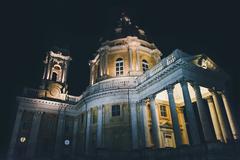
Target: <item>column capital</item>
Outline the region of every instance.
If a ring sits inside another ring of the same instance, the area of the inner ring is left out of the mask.
[[[166,89],[168,93],[173,93],[174,85],[175,84],[171,84],[167,86]]]
[[[178,81],[182,86],[187,85],[188,80],[184,78],[179,79]]]
[[[61,118],[61,120],[64,116],[64,110],[60,110],[58,114],[59,118]]]
[[[103,109],[103,105],[101,105],[97,106],[98,111],[99,110],[102,110]]]
[[[201,86],[200,85],[198,82],[194,81],[188,81],[190,85],[194,88],[197,86]]]
[[[147,97],[151,100],[154,100],[156,98],[156,94],[152,94]]]
[[[90,108],[89,108],[86,110],[87,114],[90,114],[92,109]]]
[[[209,97],[206,97],[206,99],[208,103],[212,103],[213,101],[212,97],[211,96],[207,96]]]
[[[61,106],[59,106],[58,111],[60,112],[64,112],[65,111],[65,107]]]
[[[208,90],[210,93],[214,93],[216,91],[214,89],[208,88]]]
[[[220,95],[225,95],[224,91],[218,91],[216,92]]]
[[[176,109],[178,113],[182,113],[184,109],[183,107],[176,107]]]
[[[43,112],[41,111],[36,111],[35,113],[34,111],[34,115],[33,119],[35,120],[40,117],[42,116]]]
[[[211,94],[214,95],[218,95],[218,94],[222,95],[224,93],[222,91],[218,91],[213,88],[214,89],[208,89]]]
[[[145,105],[146,105],[146,104],[148,100],[149,99],[143,99],[139,101],[140,104]]]

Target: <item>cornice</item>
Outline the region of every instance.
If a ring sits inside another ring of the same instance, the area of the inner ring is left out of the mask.
[[[71,108],[74,106],[69,104],[54,101],[46,100],[35,98],[30,98],[22,97],[18,96],[17,99],[17,101],[19,105],[21,108],[30,109],[37,109],[50,110],[54,111],[58,110],[62,108]]]

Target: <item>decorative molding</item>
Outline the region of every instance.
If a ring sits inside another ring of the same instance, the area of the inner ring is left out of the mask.
[[[22,103],[28,104],[27,106],[19,104],[23,108],[28,108],[35,106],[44,110],[57,110],[62,107],[66,109],[66,113],[71,114],[76,116],[80,113],[85,111],[86,107],[85,106],[87,102],[87,110],[96,106],[100,104],[107,104],[111,98],[117,96],[118,101],[128,102],[129,98],[133,101],[140,102],[147,97],[162,91],[170,87],[169,85],[172,85],[184,81],[199,83],[197,80],[190,78],[185,71],[195,72],[199,70],[204,70],[205,73],[207,71],[199,67],[192,63],[193,56],[190,56],[183,52],[179,50],[175,50],[172,54],[162,60],[152,68],[143,74],[139,76],[127,77],[120,77],[103,80],[88,87],[84,93],[80,96],[75,96],[67,95],[68,99],[70,99],[77,104],[70,104],[40,99],[29,98],[21,97],[16,98]],[[110,46],[101,47],[99,51],[111,50]],[[126,45],[123,46],[126,47]]]

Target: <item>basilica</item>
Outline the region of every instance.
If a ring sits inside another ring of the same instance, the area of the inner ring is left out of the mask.
[[[226,84],[230,78],[214,61],[204,54],[192,55],[178,49],[166,55],[159,50],[156,45],[148,40],[143,29],[135,25],[126,15],[122,15],[117,25],[109,36],[103,38],[93,60],[89,60],[90,74],[89,85],[83,93],[79,93],[80,97],[68,94],[68,85],[67,81],[69,66],[72,60],[69,53],[62,49],[53,49],[48,51],[43,62],[44,66],[41,83],[38,88],[24,88],[22,95],[17,97],[17,103],[18,109],[7,156],[9,160],[55,160],[62,159],[66,160],[91,159],[111,160],[109,159],[172,160],[237,160],[240,156],[237,152],[240,148],[239,142],[240,138],[239,127],[233,113]]]

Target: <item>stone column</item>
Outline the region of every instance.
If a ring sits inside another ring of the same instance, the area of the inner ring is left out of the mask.
[[[140,58],[139,51],[139,47],[137,47],[136,50],[136,71],[140,71]]]
[[[90,136],[91,132],[90,134],[91,130],[91,110],[87,110],[87,120],[86,133],[86,137],[85,135],[86,139],[86,143],[85,146],[86,144],[85,148],[86,154],[89,154],[89,151],[90,147],[89,149],[90,143],[91,134]]]
[[[150,98],[150,105],[152,120],[152,125],[153,135],[154,143],[157,148],[160,148],[160,133],[159,122],[158,115],[155,104],[155,96],[157,95],[152,95],[148,98]]]
[[[141,109],[142,113],[141,115],[142,119],[142,123],[144,124],[142,124],[144,132],[144,139],[145,147],[149,147],[150,146],[149,139],[149,135],[150,137],[149,132],[148,119],[146,107],[146,104],[145,100],[142,100],[141,103],[142,111]]]
[[[138,144],[138,148],[143,148],[144,146],[144,128],[142,114],[142,105],[141,101],[138,101],[137,104],[137,121],[138,125],[137,125],[139,130],[138,131],[138,139],[139,137]]]
[[[98,122],[97,127],[97,147],[100,148],[102,147],[103,137],[103,106],[101,105],[99,106],[98,107],[98,120],[97,124]]]
[[[68,69],[69,63],[68,61],[63,62],[65,63],[64,66],[63,70],[61,71],[63,72],[62,83],[66,82],[67,80]]]
[[[93,82],[93,64],[90,60],[89,64],[90,62],[90,80],[89,82],[92,86]]]
[[[207,108],[204,104],[204,101],[203,101],[200,89],[200,87],[194,83],[193,86],[195,92],[196,100],[199,114],[200,122],[201,120],[201,125],[203,130],[204,138],[206,142],[212,142],[216,140],[216,139],[210,128],[211,128],[210,122],[207,116],[208,114],[207,115],[208,110],[207,112]]]
[[[187,82],[186,81],[182,81],[180,82],[181,86],[184,100],[186,115],[186,116],[188,120],[189,128],[189,132],[190,136],[192,139],[192,144],[194,145],[199,144],[201,143],[196,119],[191,100],[190,94],[188,88]]]
[[[106,51],[105,53],[105,62],[104,71],[104,75],[107,75],[108,63],[108,55]]]
[[[64,82],[64,74],[65,70],[66,61],[62,62],[65,63],[65,66],[64,64],[62,68],[61,66],[62,71],[61,72],[61,78],[60,79],[63,84]]]
[[[231,129],[227,127],[228,123],[227,117],[224,110],[223,106],[219,103],[219,98],[216,92],[215,91],[211,91],[213,99],[216,109],[216,110],[219,120],[220,125],[224,139],[225,142],[227,142],[233,138],[230,137],[232,137],[229,129]]]
[[[51,66],[50,65],[51,59],[48,55],[47,66],[47,78],[49,81],[51,74]]]
[[[102,61],[104,61],[102,53],[100,53],[100,58],[99,56],[100,62],[99,60],[100,73],[100,77],[104,76],[103,75],[103,70],[104,62]]]
[[[129,49],[129,73],[133,72],[132,71],[132,56],[133,52],[132,54],[132,48],[129,47],[128,51]]]
[[[30,159],[33,158],[33,157],[35,153],[37,143],[38,135],[41,119],[43,112],[38,112],[37,110],[34,114],[33,121],[32,120],[32,125],[30,134],[29,141],[27,149],[26,157]]]
[[[79,117],[75,117],[74,120],[73,128],[73,132],[72,147],[72,155],[71,153],[72,157],[75,157],[76,148],[78,135],[76,134],[78,134],[79,124]]]
[[[239,128],[236,121],[234,116],[233,116],[230,104],[227,98],[226,97],[226,96],[222,91],[221,95],[224,105],[226,112],[230,125],[233,136],[234,139],[236,140],[240,139],[240,133]]]
[[[131,121],[131,125],[132,141],[132,147],[133,149],[137,149],[138,147],[138,134],[137,119],[136,106],[137,108],[136,103],[137,102],[131,102],[130,105]]]
[[[181,132],[180,130],[178,117],[177,113],[176,106],[173,93],[173,86],[171,85],[167,87],[167,90],[169,102],[171,114],[173,127],[174,134],[176,145],[176,147],[180,146],[182,144],[181,137]]]
[[[45,61],[44,62],[44,72],[42,78],[42,79],[46,79],[46,75],[47,65]]]
[[[185,110],[181,107],[177,107],[178,118],[179,120],[180,128],[181,132],[182,144],[189,144],[189,140],[187,131],[185,119],[183,110]]]
[[[9,147],[8,154],[8,160],[14,160],[15,158],[14,156],[15,148],[17,141],[19,131],[22,118],[23,112],[23,110],[22,109],[18,109],[15,122],[14,127],[12,133],[12,135]]]
[[[56,136],[55,149],[54,157],[57,158],[59,158],[61,154],[61,152],[63,145],[63,135],[65,123],[64,116],[65,116],[65,112],[64,114],[65,110],[63,109],[61,109],[58,116],[57,132]]]
[[[211,96],[207,98],[207,100],[210,112],[211,117],[213,124],[214,129],[216,136],[217,140],[221,141],[222,142],[224,141],[221,129],[218,118],[214,104]]]

